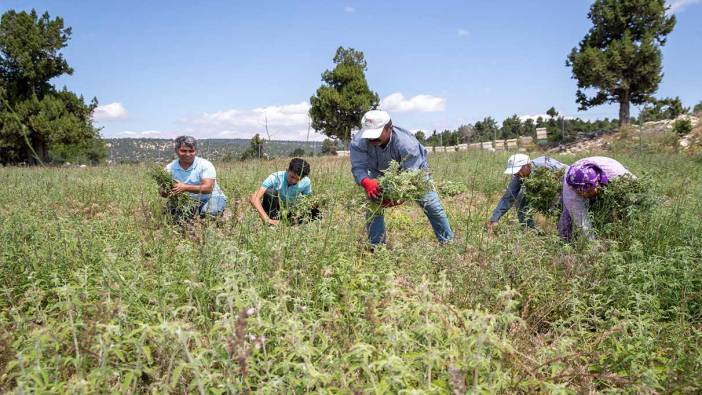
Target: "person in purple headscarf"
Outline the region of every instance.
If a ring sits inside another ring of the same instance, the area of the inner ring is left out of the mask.
[[[594,240],[594,234],[587,210],[587,202],[596,197],[601,188],[614,178],[626,174],[632,174],[619,162],[611,158],[595,156],[581,159],[569,166],[564,175],[562,196],[563,202],[563,211],[558,224],[559,235],[569,242],[572,238],[573,227],[590,239]]]

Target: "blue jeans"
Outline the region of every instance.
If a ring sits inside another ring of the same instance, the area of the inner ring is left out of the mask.
[[[227,201],[226,197],[222,196],[218,196],[209,198],[206,202],[201,203],[199,207],[199,213],[201,217],[208,215],[213,216],[217,216],[222,214],[225,208]]]
[[[438,241],[442,243],[453,240],[454,234],[451,228],[446,214],[442,206],[437,193],[432,191],[424,195],[424,197],[416,201],[420,206],[429,220]],[[376,212],[369,212],[367,216],[367,222],[366,229],[368,233],[370,243],[376,245],[385,242],[385,223],[383,209]]]

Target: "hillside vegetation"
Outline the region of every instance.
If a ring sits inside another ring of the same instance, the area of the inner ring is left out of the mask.
[[[415,388],[416,393],[479,393],[702,392],[702,161],[688,156],[659,153],[613,155],[638,176],[649,177],[659,201],[649,216],[591,244],[563,245],[552,224],[538,217],[541,232],[527,231],[517,225],[512,210],[490,238],[483,226],[508,181],[502,173],[507,154],[461,152],[429,155],[434,180],[466,186],[442,200],[458,238],[451,245],[438,246],[427,220],[416,205],[406,204],[388,211],[389,246],[370,254],[365,246],[362,190],[353,184],[347,158],[311,158],[313,190],[332,199],[322,220],[295,227],[265,227],[244,200],[270,172],[285,168],[286,160],[217,164],[218,181],[230,199],[231,219],[190,234],[166,224],[155,183],[146,175],[146,166],[129,165],[80,169],[1,168],[0,180],[0,391],[21,393],[108,392],[190,393],[289,392],[394,393]],[[571,164],[575,156],[557,157]]]

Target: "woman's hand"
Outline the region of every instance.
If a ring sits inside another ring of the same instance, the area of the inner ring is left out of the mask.
[[[279,220],[270,219],[270,217],[267,221],[268,224],[272,226],[277,226],[279,224]]]

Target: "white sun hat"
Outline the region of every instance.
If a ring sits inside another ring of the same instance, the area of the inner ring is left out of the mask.
[[[361,137],[365,139],[375,139],[380,136],[385,126],[391,120],[389,115],[387,112],[380,110],[371,110],[364,114],[361,122],[362,126],[361,133]]]
[[[519,172],[522,167],[527,164],[530,163],[530,159],[528,155],[524,154],[516,154],[509,157],[507,163],[507,167],[503,174],[508,174],[513,175]]]

